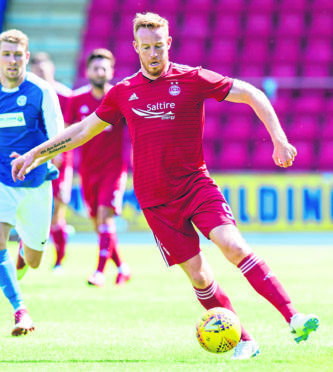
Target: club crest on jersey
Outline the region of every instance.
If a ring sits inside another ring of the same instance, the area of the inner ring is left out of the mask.
[[[169,94],[173,96],[176,96],[180,94],[181,90],[179,86],[178,87],[178,82],[171,82],[171,85],[169,89]]]
[[[82,105],[84,106],[81,106],[79,110],[81,114],[87,114],[89,111],[89,107],[86,105]]]
[[[27,101],[27,96],[23,95],[20,95],[17,99],[17,105],[20,106],[25,106]]]

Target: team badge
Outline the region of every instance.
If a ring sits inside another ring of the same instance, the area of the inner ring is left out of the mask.
[[[27,97],[23,95],[20,95],[17,99],[17,105],[20,106],[25,106],[27,101]]]
[[[169,94],[173,96],[176,96],[180,94],[181,90],[179,86],[178,87],[178,82],[173,83],[172,81],[171,84],[171,85],[169,89]]]
[[[84,106],[81,106],[79,110],[81,114],[85,114],[89,113],[89,107],[86,105],[82,105]]]

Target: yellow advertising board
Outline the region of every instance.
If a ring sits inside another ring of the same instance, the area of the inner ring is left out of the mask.
[[[291,173],[277,174],[227,174],[211,174],[220,187],[231,207],[239,228],[243,231],[333,231],[333,173],[322,174],[318,173],[300,174]],[[148,230],[143,214],[137,211],[131,203],[125,203],[123,216],[128,223],[129,230]],[[130,182],[128,188],[132,187]]]

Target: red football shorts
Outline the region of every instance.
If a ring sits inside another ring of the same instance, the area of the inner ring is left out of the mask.
[[[58,199],[67,205],[70,201],[72,188],[73,174],[73,151],[69,151],[64,153],[59,154],[53,159],[53,163],[58,167],[59,171],[59,177],[52,181],[53,197]],[[60,166],[57,164],[60,160]]]
[[[64,203],[64,204],[68,204],[70,202],[71,196],[72,185],[73,177],[73,168],[70,164],[66,166],[61,166],[59,169],[59,177],[56,179],[52,181],[53,195],[53,197],[58,199]]]
[[[91,217],[96,217],[98,206],[104,206],[112,208],[117,216],[122,214],[122,201],[126,186],[127,177],[127,173],[124,169],[119,172],[104,172],[98,175],[89,175],[85,176],[81,173],[81,179],[83,194],[89,213]]]
[[[211,179],[208,178],[195,183],[187,193],[178,199],[159,206],[143,209],[143,212],[150,227],[154,235],[158,247],[164,259],[168,266],[182,263],[195,256],[200,252],[199,237],[194,228],[193,224],[200,230],[205,237],[209,239],[209,234],[211,230],[218,226],[228,224],[235,224],[235,220],[228,204],[218,187]]]

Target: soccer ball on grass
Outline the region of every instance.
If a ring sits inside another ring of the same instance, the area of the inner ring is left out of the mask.
[[[218,307],[207,310],[198,320],[196,326],[196,336],[201,346],[206,350],[213,353],[224,353],[234,348],[239,342],[241,335],[241,324],[236,314],[225,308]]]

